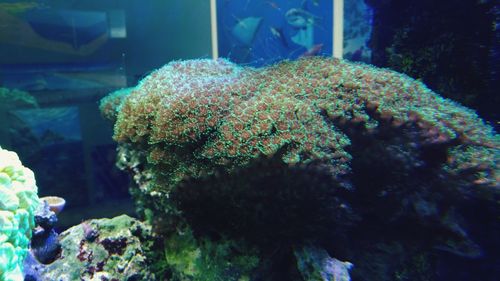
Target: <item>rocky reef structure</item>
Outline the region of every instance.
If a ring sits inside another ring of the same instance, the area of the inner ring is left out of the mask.
[[[476,232],[478,224],[473,221],[474,210],[480,213],[485,233],[499,233],[493,222],[498,210],[498,166],[499,136],[472,111],[434,93],[423,84],[397,72],[330,58],[309,58],[258,69],[238,66],[225,60],[197,60],[173,62],[152,73],[132,89],[113,94],[101,102],[102,114],[114,122],[114,138],[119,144],[119,166],[133,174],[135,185],[130,189],[139,204],[139,210],[165,239],[165,264],[171,280],[326,280],[331,267],[339,280],[349,280],[348,271],[354,263],[353,276],[373,280],[412,280],[447,271],[443,255],[430,255],[436,251],[491,264],[497,243],[485,245],[487,239]],[[445,269],[429,270],[438,264]],[[302,268],[315,269],[312,273]]]
[[[12,281],[23,280],[22,266],[25,258],[28,252],[28,248],[33,229],[35,225],[34,218],[34,213],[37,207],[40,203],[37,193],[37,188],[35,178],[33,172],[29,169],[23,166],[16,153],[11,151],[5,150],[0,147],[0,280],[7,281]]]
[[[57,256],[50,259],[42,261],[36,251],[32,251],[25,263],[26,267],[26,280],[51,281],[56,280],[60,281],[83,280],[106,280],[110,281],[125,280],[157,280],[151,267],[151,259],[150,255],[154,241],[151,235],[150,227],[133,218],[123,215],[110,219],[99,219],[86,221],[61,233],[57,239],[60,249]]]

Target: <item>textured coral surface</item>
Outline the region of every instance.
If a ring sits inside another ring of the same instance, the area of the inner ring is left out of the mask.
[[[119,94],[119,98],[109,98],[100,105],[110,119],[117,117],[114,139],[121,143],[131,143],[146,151],[148,162],[160,168],[166,182],[162,182],[163,187],[151,187],[151,191],[164,191],[178,183],[181,179],[213,174],[219,166],[228,169],[245,166],[254,159],[264,156],[270,157],[278,154],[283,162],[291,165],[315,163],[331,170],[332,175],[348,173],[351,156],[346,149],[351,143],[343,128],[347,125],[369,133],[377,130],[381,121],[388,121],[395,127],[410,123],[417,127],[421,143],[450,144],[449,156],[445,165],[455,173],[480,166],[489,172],[476,173],[475,181],[486,184],[494,184],[498,178],[491,172],[498,167],[494,155],[500,141],[490,127],[484,124],[474,112],[434,93],[419,82],[396,72],[367,65],[326,58],[309,58],[293,62],[285,62],[263,69],[241,67],[224,60],[198,60],[173,62],[154,72],[146,78],[126,96]]]
[[[471,110],[436,94],[420,82],[393,71],[336,59],[316,57],[281,63],[260,69],[239,66],[225,60],[196,60],[172,62],[144,78],[136,87],[115,92],[101,102],[102,114],[114,122],[114,138],[119,144],[118,165],[132,174],[135,183],[131,189],[141,212],[153,225],[154,231],[165,236],[165,265],[174,280],[240,280],[307,280],[321,273],[327,274],[326,263],[334,270],[338,261],[345,265],[355,264],[351,273],[358,280],[451,280],[484,279],[494,267],[495,255],[500,245],[486,238],[499,234],[494,222],[497,213],[499,136]],[[304,245],[311,245],[327,263],[300,262],[304,255],[296,255]],[[477,263],[461,271],[449,270],[458,264],[449,255],[462,259],[475,259]],[[255,261],[245,268],[234,262],[242,259]],[[338,274],[348,281],[347,265]],[[314,273],[303,269],[311,266],[315,268]]]
[[[23,166],[16,153],[0,148],[0,280],[7,281],[12,281],[23,280],[22,267],[23,261],[27,253],[30,240],[34,226],[34,212],[39,204],[39,199],[37,195],[37,188],[33,172],[27,168]]]

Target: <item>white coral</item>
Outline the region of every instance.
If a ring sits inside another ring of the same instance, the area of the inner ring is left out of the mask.
[[[13,152],[5,150],[0,147],[0,280],[5,281],[12,281],[23,280],[22,267],[23,261],[27,253],[32,230],[34,226],[34,212],[40,201],[37,195],[37,188],[35,178],[33,172],[29,169],[23,166],[17,154]]]

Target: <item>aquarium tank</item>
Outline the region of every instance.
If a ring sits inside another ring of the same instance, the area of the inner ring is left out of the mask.
[[[448,281],[494,281],[500,279],[500,143],[499,130],[500,4],[492,0],[134,0],[0,0],[0,281]]]

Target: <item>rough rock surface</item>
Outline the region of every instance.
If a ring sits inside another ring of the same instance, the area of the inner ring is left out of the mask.
[[[110,219],[99,219],[86,221],[61,233],[59,239],[62,249],[59,257],[51,263],[46,265],[40,264],[34,265],[31,271],[37,273],[34,280],[53,281],[92,280],[101,281],[105,280],[110,281],[126,280],[130,281],[137,280],[156,280],[154,273],[148,271],[150,265],[147,256],[152,239],[150,235],[150,228],[139,221],[128,216],[124,215]]]

